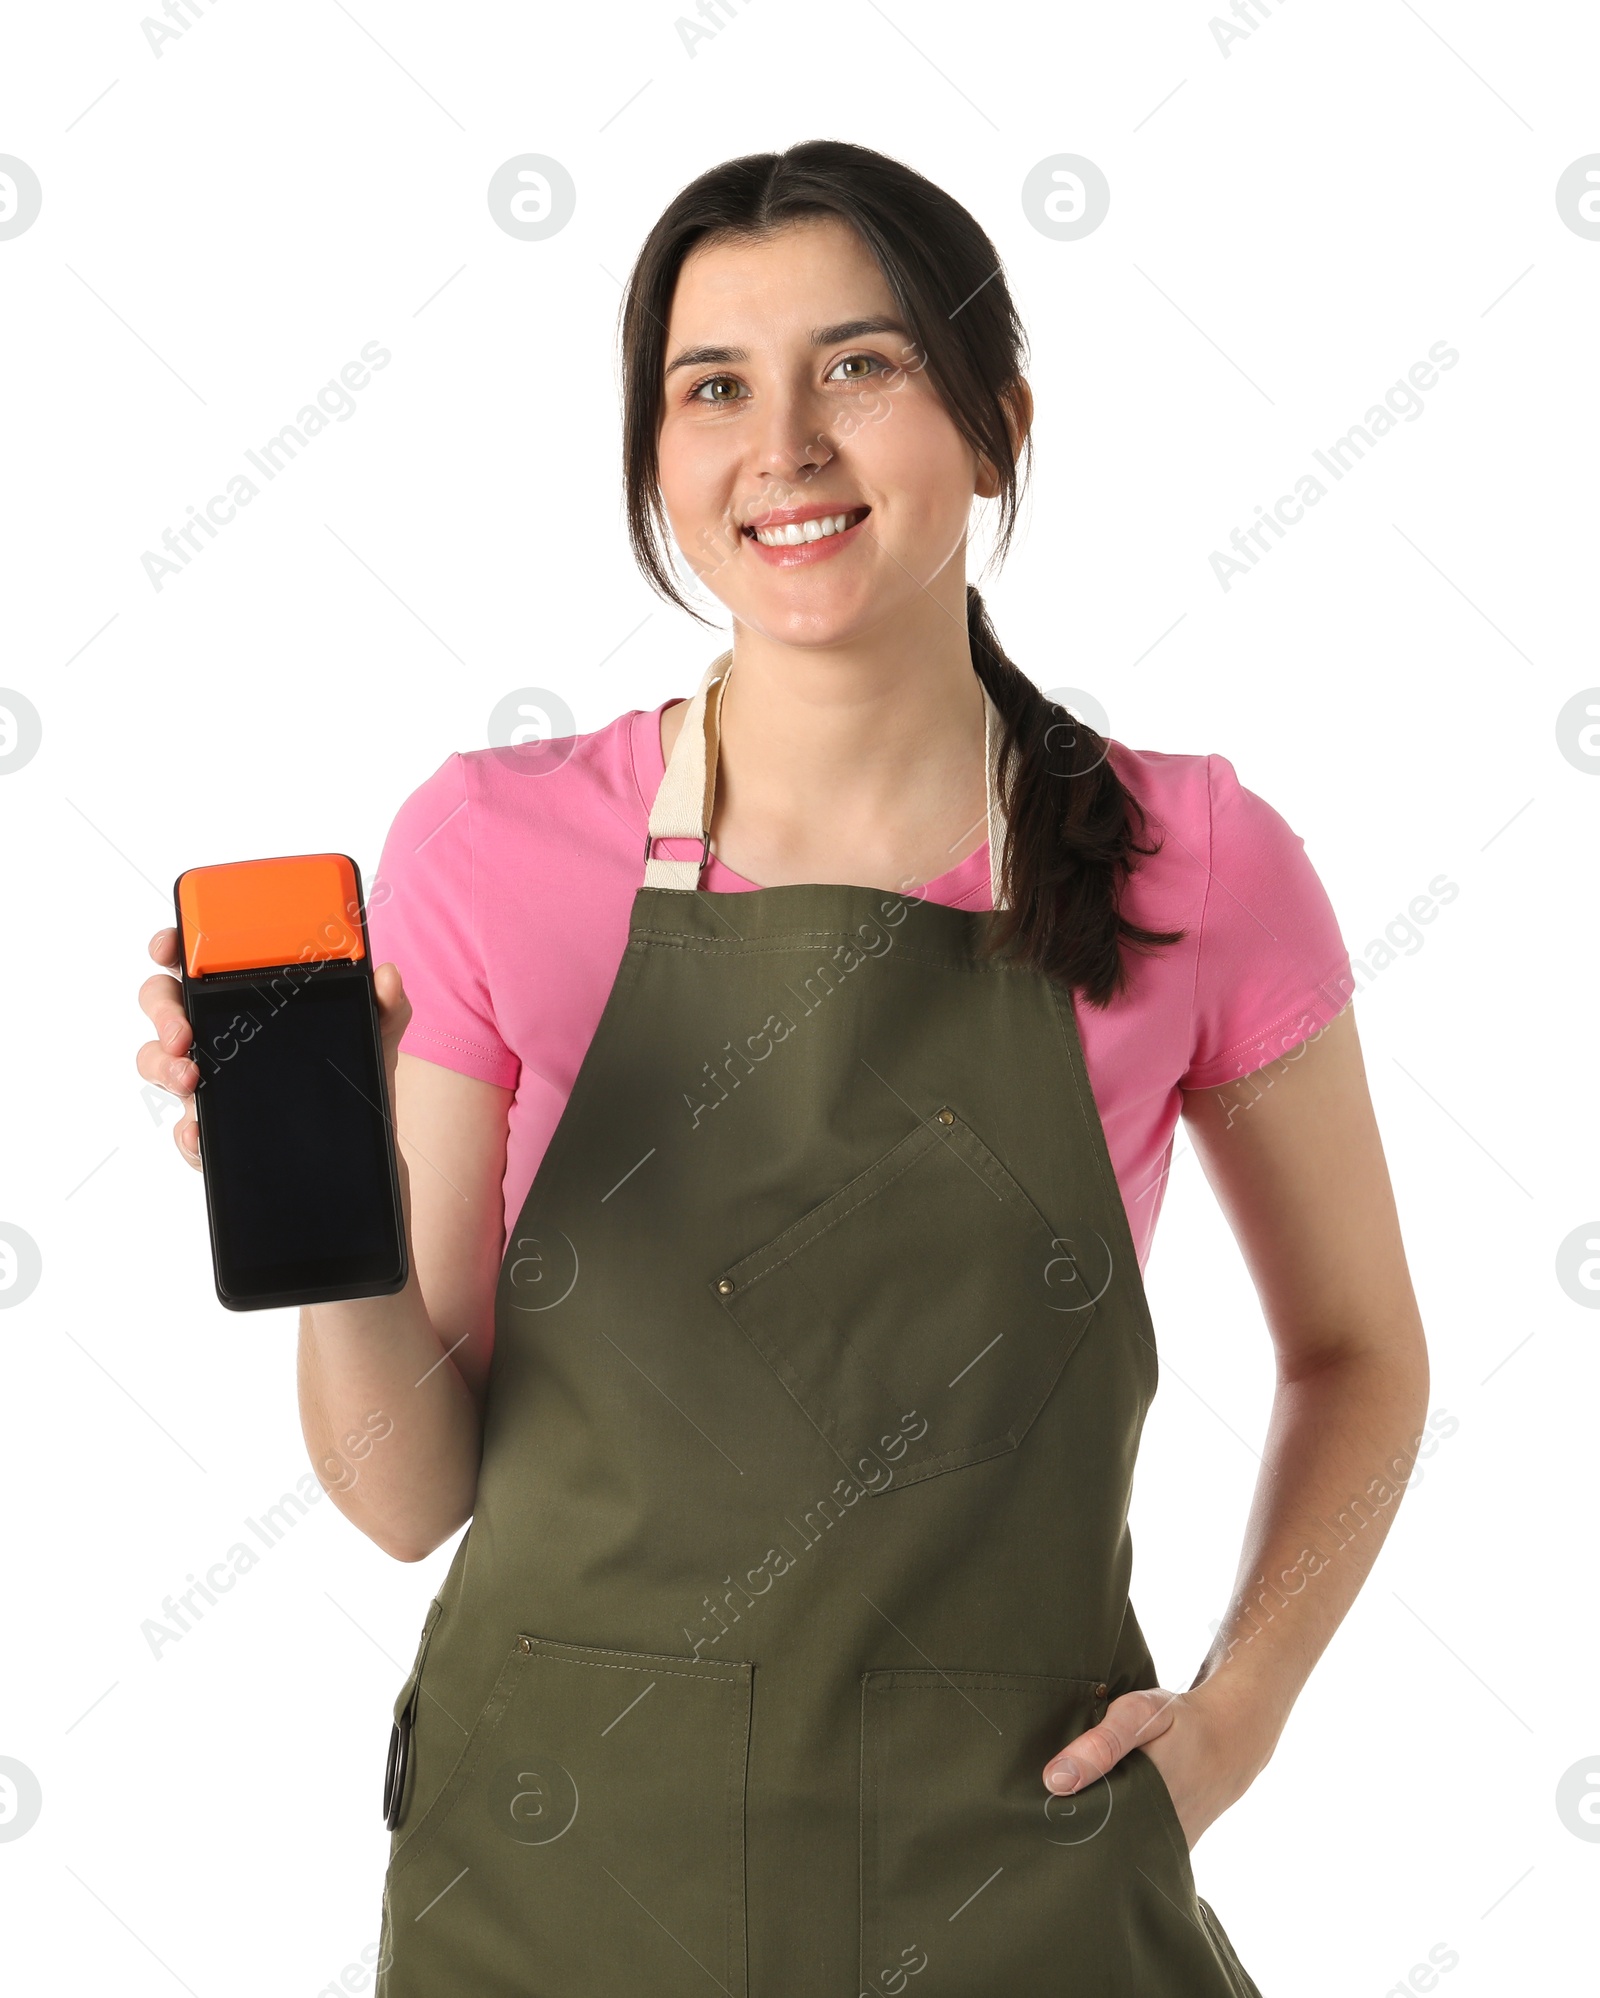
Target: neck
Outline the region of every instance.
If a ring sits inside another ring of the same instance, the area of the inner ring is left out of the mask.
[[[983,843],[985,836],[984,700],[962,623],[931,600],[871,640],[820,646],[790,646],[741,624],[735,626],[733,667],[721,703],[721,740],[713,834],[718,853],[733,870],[766,886],[807,879],[896,888],[937,878]]]

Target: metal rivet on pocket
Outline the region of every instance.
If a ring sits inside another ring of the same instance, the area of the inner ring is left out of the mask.
[[[725,1277],[718,1282],[717,1289],[719,1294],[726,1295],[731,1294],[736,1288],[734,1281],[730,1278]]]
[[[951,1126],[955,1120],[955,1113],[948,1107],[943,1107],[937,1113],[937,1119],[943,1126]]]
[[[533,1641],[528,1635],[519,1635],[517,1642],[517,1649],[524,1655],[531,1654],[533,1650]]]

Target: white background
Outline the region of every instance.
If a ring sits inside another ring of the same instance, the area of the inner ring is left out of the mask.
[[[1600,1210],[1593,1166],[1594,825],[1600,782],[1558,752],[1556,714],[1600,675],[1592,641],[1597,243],[1562,224],[1554,193],[1563,168],[1600,148],[1600,22],[1577,3],[1515,14],[1479,1],[1268,7],[1224,55],[1202,4],[1105,8],[745,5],[690,57],[668,1],[584,9],[217,1],[156,56],[133,4],[12,10],[0,83],[0,146],[40,176],[41,217],[0,249],[5,640],[0,677],[41,711],[43,747],[0,786],[10,961],[1,1217],[41,1245],[41,1284],[0,1322],[6,1615],[0,1745],[43,1785],[38,1824],[0,1849],[4,1969],[17,1990],[315,1998],[376,1939],[386,1842],[378,1807],[391,1704],[451,1549],[399,1566],[322,1502],[191,1632],[154,1659],[140,1629],[307,1471],[294,1395],[295,1313],[228,1314],[213,1295],[201,1192],[134,1072],[146,951],[182,867],[258,854],[345,849],[371,874],[398,803],[519,686],[555,690],[584,730],[691,689],[721,640],[656,603],[633,570],[621,530],[614,325],[621,277],[668,196],[717,159],[823,135],[904,157],[967,204],[997,242],[1032,340],[1039,464],[1026,531],[985,592],[1010,653],[1044,686],[1088,689],[1134,747],[1220,754],[1302,834],[1357,954],[1441,872],[1461,891],[1355,1002],[1434,1362],[1432,1405],[1456,1418],[1260,1782],[1198,1847],[1196,1874],[1267,1998],[1382,1998],[1443,1943],[1448,1997],[1578,1988],[1600,1854],[1557,1816],[1558,1778],[1600,1750],[1590,1533],[1597,1320],[1557,1284],[1557,1246]],[[1226,1601],[1272,1387],[1268,1339],[1231,1237],[1182,1139],[1148,1277],[1165,1368],[1136,1490],[1136,1601],[1166,1683],[1187,1684]],[[140,560],[372,339],[394,356],[337,422],[158,593]],[[1441,339],[1461,360],[1330,495],[1225,592],[1209,560]],[[574,220],[536,244],[495,227],[484,194],[495,167],[524,151],[554,155],[578,185]],[[1109,219],[1081,242],[1050,240],[1022,212],[1023,177],[1059,152],[1087,155],[1110,179]]]

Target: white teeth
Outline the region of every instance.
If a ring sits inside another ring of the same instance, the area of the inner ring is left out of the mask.
[[[781,527],[755,530],[755,538],[764,546],[781,546],[798,545],[843,532],[850,518],[848,511],[837,515],[815,518],[802,523],[789,523]]]

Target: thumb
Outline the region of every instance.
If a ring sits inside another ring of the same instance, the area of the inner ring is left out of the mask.
[[[1173,1726],[1175,1695],[1159,1687],[1126,1693],[1111,1703],[1100,1723],[1071,1740],[1044,1768],[1045,1787],[1058,1795],[1071,1794],[1104,1776],[1134,1748],[1144,1746]]]
[[[386,1047],[391,1050],[395,1049],[412,1017],[413,1009],[404,989],[399,967],[391,961],[377,967],[374,976],[375,996],[378,1004],[380,1027]]]

